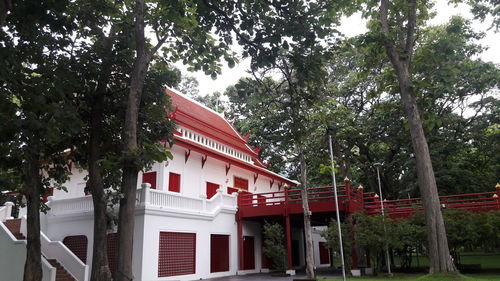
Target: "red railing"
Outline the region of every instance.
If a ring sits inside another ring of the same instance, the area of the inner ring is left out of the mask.
[[[350,213],[364,210],[369,214],[381,214],[381,203],[379,197],[373,192],[365,192],[361,189],[353,189],[350,185],[349,180],[345,180],[344,185],[337,186],[337,192],[339,200],[339,207]],[[440,202],[443,208],[453,208],[464,209],[476,212],[494,210],[500,210],[500,189],[495,192],[488,192],[440,196]],[[301,189],[286,189],[281,191],[253,194],[247,193],[238,195],[238,208],[248,210],[256,207],[275,206],[280,206],[284,208],[288,206],[298,206],[294,204],[302,204]],[[388,200],[384,200],[384,210],[386,214],[394,218],[411,216],[416,211],[422,211],[422,203],[421,198],[407,198],[409,199]],[[308,201],[310,205],[325,203],[334,201],[334,194],[333,187],[317,187],[308,189]],[[497,194],[496,198],[493,194]]]
[[[486,211],[500,209],[500,202],[498,198],[494,198],[493,196],[497,192],[485,192],[481,193],[464,194],[440,196],[440,203],[443,209],[447,208],[464,209],[472,211]],[[387,200],[383,200],[385,213],[392,217],[404,217],[411,216],[416,211],[422,210],[423,206],[421,198],[408,198],[410,199]],[[378,197],[371,193],[367,193],[364,198],[365,210],[370,214],[381,214],[381,207],[382,205]]]

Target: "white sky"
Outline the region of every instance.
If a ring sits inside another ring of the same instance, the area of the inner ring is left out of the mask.
[[[175,65],[186,75],[194,76],[199,82],[200,95],[205,95],[216,91],[223,92],[229,86],[234,84],[242,77],[250,75],[246,72],[249,68],[249,59],[239,61],[241,62],[231,69],[226,66],[223,67],[221,76],[220,74],[215,81],[200,71],[194,73],[186,71],[186,67],[179,63]],[[492,30],[488,31],[487,30],[491,21],[483,23],[474,20],[473,26],[476,31],[481,31],[486,32],[486,36],[479,42],[484,46],[490,47],[480,57],[485,61],[489,61],[500,64],[500,33],[495,34]],[[431,20],[431,24],[441,24],[446,23],[451,16],[456,15],[460,15],[466,18],[473,19],[469,11],[469,7],[465,4],[461,4],[457,7],[447,4],[447,0],[437,0],[434,9],[437,13],[437,16]],[[347,36],[355,36],[366,31],[365,24],[359,13],[344,19],[339,29]],[[234,49],[237,53],[239,48]]]

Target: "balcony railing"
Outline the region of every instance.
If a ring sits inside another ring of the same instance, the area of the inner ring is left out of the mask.
[[[235,193],[232,195],[225,194],[219,189],[215,195],[209,199],[203,197],[199,198],[186,197],[179,194],[151,189],[146,187],[137,190],[136,197],[136,203],[137,207],[153,208],[158,210],[179,211],[200,213],[206,213],[208,214],[216,212],[219,208],[223,208],[236,211],[237,205],[237,194]],[[50,209],[48,214],[53,216],[70,215],[89,213],[93,212],[93,206],[92,197],[90,195],[74,198],[55,200],[49,197],[49,204]]]

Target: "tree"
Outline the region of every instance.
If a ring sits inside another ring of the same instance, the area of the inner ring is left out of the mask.
[[[74,26],[66,20],[63,11],[69,3],[65,1],[58,3],[34,1],[21,1],[10,7],[10,1],[3,1],[10,9],[0,33],[1,46],[0,53],[3,58],[0,73],[0,105],[2,109],[0,115],[1,129],[0,149],[3,153],[0,165],[0,170],[7,171],[7,177],[11,179],[12,186],[21,188],[20,192],[26,196],[27,206],[27,253],[23,280],[42,280],[40,237],[40,210],[44,210],[41,195],[48,193],[48,187],[59,188],[67,178],[67,170],[68,158],[64,151],[68,142],[77,132],[80,126],[72,100],[72,83],[74,78],[68,71],[69,59],[64,52],[69,43]]]
[[[413,149],[415,154],[418,182],[423,203],[426,221],[429,249],[430,273],[439,272],[455,272],[456,270],[450,255],[443,218],[442,217],[434,172],[418,106],[415,97],[415,87],[412,81],[412,66],[411,61],[414,52],[415,36],[417,25],[417,11],[425,13],[426,7],[418,4],[413,0],[392,3],[389,11],[389,0],[380,0],[380,30],[387,55],[393,65],[399,85],[401,98],[409,124]],[[398,25],[395,31],[394,24]]]
[[[221,67],[215,62],[222,56],[231,61],[227,45],[229,38],[227,27],[195,1],[178,1],[166,3],[148,2],[148,7],[144,0],[136,0],[134,4],[128,7],[134,16],[134,38],[136,55],[130,75],[128,97],[122,134],[123,143],[121,192],[124,197],[120,200],[119,223],[118,230],[119,236],[118,247],[117,280],[128,280],[133,279],[132,264],[132,251],[134,227],[134,214],[137,185],[137,174],[144,166],[144,147],[139,141],[137,124],[139,116],[139,110],[146,77],[151,63],[155,58],[156,53],[169,41],[169,46],[162,49],[164,61],[172,61],[182,59],[194,69],[202,69],[207,73],[216,76]],[[154,30],[157,42],[151,46],[145,35],[145,26],[149,26]],[[216,44],[210,32],[214,25],[221,36],[219,44]]]

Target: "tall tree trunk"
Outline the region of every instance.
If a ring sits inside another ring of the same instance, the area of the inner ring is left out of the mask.
[[[302,147],[299,147],[300,169],[300,178],[302,187],[301,190],[301,194],[303,205],[303,210],[304,228],[306,247],[306,272],[307,278],[315,278],[314,265],[313,242],[312,235],[311,218],[311,214],[308,203],[307,166],[303,149]]]
[[[27,251],[26,260],[24,268],[24,272],[23,281],[41,281],[42,279],[41,251],[40,236],[40,190],[41,186],[40,175],[40,166],[38,153],[35,147],[28,143],[27,154],[26,171],[24,180],[26,187],[27,211]],[[9,253],[1,253],[5,255]]]
[[[112,280],[111,274],[107,257],[107,232],[106,199],[105,195],[101,168],[98,163],[101,155],[102,122],[103,116],[103,108],[104,98],[103,93],[97,93],[94,99],[92,99],[92,105],[90,125],[90,133],[88,165],[89,175],[89,185],[92,195],[94,210],[94,233],[92,261],[91,281],[105,281]]]
[[[456,272],[449,250],[443,218],[440,208],[440,202],[428,146],[422,125],[419,111],[411,84],[411,57],[413,53],[414,41],[414,36],[416,25],[416,0],[408,0],[408,8],[406,32],[405,38],[399,38],[399,41],[395,43],[390,37],[388,18],[388,12],[389,0],[381,0],[380,11],[381,31],[384,36],[384,41],[386,52],[395,70],[400,88],[401,97],[405,112],[409,122],[410,132],[412,144],[416,159],[418,183],[423,203],[427,232],[429,255],[429,272]]]
[[[124,159],[121,190],[124,197],[120,201],[119,221],[118,263],[116,280],[121,281],[134,280],[132,268],[134,221],[134,215],[137,186],[137,180],[139,169],[136,163],[136,159],[138,150],[137,129],[137,124],[141,97],[144,84],[144,81],[151,57],[147,51],[145,46],[144,23],[144,0],[135,0],[135,29],[136,51],[136,58],[130,79],[130,86],[123,133],[125,160]]]
[[[95,92],[90,94],[89,101],[91,105],[90,128],[88,155],[88,165],[89,179],[88,184],[92,194],[94,210],[94,230],[92,262],[91,281],[108,281],[112,279],[109,263],[107,256],[107,218],[106,213],[107,205],[102,174],[102,170],[98,162],[101,157],[103,123],[104,115],[104,101],[111,72],[111,63],[110,59],[115,33],[115,28],[113,24],[110,30],[109,36],[104,39],[101,46],[100,57],[104,59],[100,70],[100,74]]]
[[[416,159],[418,183],[423,203],[426,223],[429,252],[429,273],[440,272],[452,272],[456,271],[449,251],[448,244],[444,222],[441,211],[440,201],[429,151],[418,109],[415,98],[412,94],[412,90],[408,83],[401,83],[401,95],[406,114],[409,121],[412,144]]]

